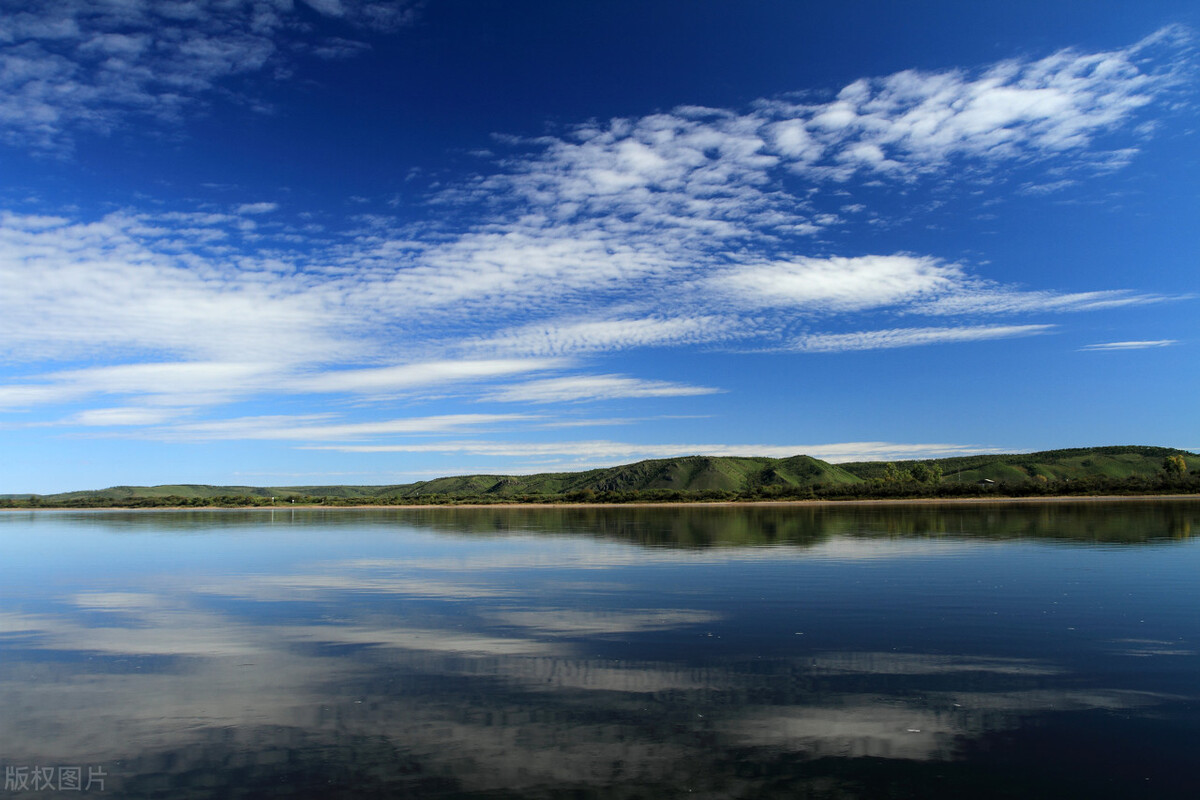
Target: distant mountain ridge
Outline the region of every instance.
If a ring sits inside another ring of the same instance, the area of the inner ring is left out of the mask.
[[[345,501],[380,498],[396,501],[436,498],[459,500],[470,498],[509,499],[563,497],[579,501],[591,495],[690,494],[786,492],[804,489],[831,491],[890,480],[910,481],[914,467],[936,465],[941,471],[940,485],[962,485],[990,481],[998,485],[1080,481],[1113,481],[1161,476],[1165,457],[1181,455],[1188,471],[1200,469],[1200,455],[1172,448],[1139,446],[1116,446],[1045,451],[1025,454],[983,455],[889,462],[858,462],[834,464],[802,454],[785,458],[693,456],[647,460],[619,466],[577,472],[549,473],[520,476],[483,474],[447,477],[398,485],[366,486],[344,485],[263,487],[202,485],[116,486],[106,489],[31,496],[50,504],[113,502],[175,498],[190,500],[229,498],[275,498],[279,500],[325,498]],[[31,495],[2,495],[0,499],[25,500]]]

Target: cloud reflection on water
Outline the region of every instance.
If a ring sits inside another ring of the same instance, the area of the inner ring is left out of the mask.
[[[484,554],[469,537],[406,558],[340,554],[355,540],[331,539],[327,559],[305,559],[275,573],[152,570],[118,582],[102,578],[65,590],[47,581],[39,598],[0,597],[0,750],[11,763],[122,763],[128,775],[221,776],[216,764],[245,763],[252,774],[278,775],[280,760],[327,759],[332,751],[367,760],[352,769],[385,771],[388,781],[445,780],[457,790],[550,793],[550,787],[687,786],[719,795],[750,791],[755,782],[735,765],[784,758],[878,758],[916,762],[955,761],[966,743],[1018,728],[1043,713],[1155,714],[1196,696],[1107,685],[1080,674],[1075,663],[1044,653],[963,653],[914,649],[888,651],[872,641],[840,648],[811,643],[788,628],[786,645],[757,649],[742,608],[716,609],[712,599],[727,587],[659,582],[660,570],[714,565],[730,571],[799,557],[787,548],[749,548],[722,552],[631,547],[601,540],[529,540],[519,535]],[[922,569],[942,557],[987,559],[1000,544],[957,541],[922,551],[920,540],[872,541],[835,537],[826,543],[828,552],[892,553]],[[1177,641],[1119,637],[1102,640],[1108,654],[1195,657]],[[382,763],[404,763],[412,775],[390,774]],[[654,568],[641,576],[626,570],[633,566]]]
[[[597,764],[636,761],[652,780],[666,780],[679,763],[703,758],[702,741],[800,752],[812,756],[950,759],[957,740],[1015,725],[1021,716],[1046,708],[1124,710],[1150,707],[1173,699],[1155,694],[1070,688],[1070,677],[1062,667],[1034,660],[919,653],[825,652],[773,663],[767,673],[748,661],[698,667],[662,662],[618,662],[584,657],[585,647],[557,640],[561,634],[643,633],[713,621],[713,614],[683,609],[590,612],[551,608],[541,620],[533,610],[483,612],[483,617],[529,632],[524,637],[405,627],[397,617],[371,623],[271,624],[185,607],[162,607],[157,594],[79,593],[71,599],[83,611],[117,611],[127,624],[91,625],[66,611],[58,614],[5,613],[0,618],[0,633],[22,636],[21,649],[34,653],[29,662],[9,658],[0,680],[0,697],[7,712],[0,747],[16,757],[136,761],[150,751],[183,753],[223,728],[296,727],[316,736],[381,736],[435,764],[451,764],[476,789],[518,788],[559,781],[606,782],[614,778]],[[992,673],[1015,681],[1065,677],[1059,688],[882,694],[874,683],[881,676],[953,676]],[[834,676],[858,678],[862,691],[823,691],[812,682]],[[36,652],[71,652],[76,660],[44,662]],[[770,704],[747,702],[766,693],[776,695]],[[54,666],[33,683],[29,671]],[[274,581],[262,582],[271,600]],[[368,648],[351,653],[336,647]]]

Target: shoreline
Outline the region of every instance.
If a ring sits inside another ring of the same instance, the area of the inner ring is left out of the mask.
[[[159,506],[147,507],[103,506],[17,507],[0,509],[0,513],[29,511],[70,512],[228,511],[336,510],[491,509],[572,509],[636,508],[641,509],[665,508],[810,507],[853,506],[898,506],[1011,505],[1089,503],[1107,502],[1114,503],[1181,501],[1200,502],[1200,494],[1170,494],[1166,495],[1060,495],[1041,497],[896,498],[763,500],[638,502],[630,503],[575,503],[563,502],[529,503],[393,504],[342,504],[336,505],[280,503],[275,505],[251,506]]]

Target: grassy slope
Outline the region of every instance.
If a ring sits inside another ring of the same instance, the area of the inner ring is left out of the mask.
[[[526,476],[480,475],[438,479],[395,489],[391,494],[406,497],[434,494],[461,495],[467,494],[506,497],[563,494],[582,491],[605,492],[649,491],[658,489],[695,492],[702,491],[739,491],[755,482],[804,486],[811,485],[858,483],[859,479],[832,465],[803,456],[786,459],[735,457],[691,457],[649,460],[616,467],[573,473],[548,473]]]
[[[622,492],[666,490],[690,492],[715,491],[736,492],[755,485],[817,486],[860,483],[860,479],[836,466],[803,455],[784,459],[744,457],[696,457],[643,461],[615,467],[571,473],[547,473],[525,476],[483,475],[455,476],[395,486],[315,486],[271,487],[176,485],[145,487],[120,486],[102,490],[72,492],[43,496],[52,503],[107,498],[122,500],[139,497],[170,497],[210,499],[233,496],[274,497],[332,497],[345,498],[392,497],[405,498],[435,495],[451,497],[484,496],[503,498],[568,494],[574,492]]]
[[[938,459],[937,463],[943,468],[943,483],[974,483],[987,478],[999,483],[1026,482],[1040,475],[1050,480],[1078,480],[1092,477],[1118,479],[1134,476],[1153,477],[1160,473],[1164,456],[1176,454],[1183,455],[1190,470],[1200,468],[1200,457],[1185,451],[1168,448],[1132,446],[1116,446],[1081,449],[1070,449],[1011,455],[986,455]],[[884,464],[877,462],[859,462],[840,465],[846,470],[864,479],[883,477]],[[902,470],[910,469],[917,461],[893,462]]]
[[[547,473],[525,476],[479,475],[448,477],[408,484],[387,486],[318,486],[272,487],[177,485],[145,487],[120,486],[96,491],[84,491],[42,496],[51,503],[103,499],[125,500],[138,497],[202,499],[247,496],[255,497],[412,498],[421,496],[518,498],[524,496],[549,496],[585,492],[651,492],[658,490],[689,492],[717,491],[738,492],[760,486],[805,487],[851,485],[883,476],[883,462],[861,462],[836,465],[803,455],[780,459],[760,457],[688,457],[649,460],[608,468],[570,473]],[[973,483],[985,478],[1004,483],[1031,481],[1039,474],[1050,480],[1076,480],[1092,477],[1118,478],[1158,475],[1165,455],[1183,454],[1190,470],[1200,469],[1200,456],[1179,450],[1153,447],[1102,447],[1010,455],[986,455],[939,459],[946,483]],[[917,461],[894,462],[902,470],[910,469]]]

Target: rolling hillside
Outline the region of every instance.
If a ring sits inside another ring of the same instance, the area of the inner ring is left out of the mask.
[[[447,477],[407,484],[382,486],[352,486],[348,485],[269,487],[195,485],[123,486],[32,497],[35,503],[73,505],[123,504],[171,499],[226,504],[239,500],[327,499],[332,501],[379,500],[390,502],[444,500],[542,500],[554,498],[585,500],[595,496],[658,499],[671,495],[720,497],[777,495],[796,496],[797,491],[811,490],[827,494],[851,494],[881,484],[888,468],[884,462],[859,462],[836,465],[801,454],[787,458],[696,456],[642,461],[630,464],[581,472],[549,473],[522,476],[478,475]],[[986,479],[1002,486],[1039,485],[1065,486],[1073,482],[1111,482],[1132,479],[1154,480],[1162,475],[1165,456],[1182,455],[1190,472],[1200,469],[1200,456],[1171,448],[1127,446],[1048,451],[1025,454],[967,456],[926,461],[893,462],[902,477],[919,464],[936,464],[942,469],[941,487],[970,486]],[[24,503],[30,495],[7,495],[0,499]]]
[[[739,492],[749,486],[769,484],[801,487],[854,484],[862,480],[836,466],[807,456],[796,456],[785,459],[741,457],[694,457],[649,460],[610,468],[571,473],[547,473],[524,476],[480,475],[442,478],[403,486],[384,487],[377,493],[400,497],[415,497],[428,495],[514,497],[532,495],[563,495],[582,492],[643,492],[656,490],[690,492],[717,491]]]
[[[1178,454],[1184,457],[1190,471],[1200,467],[1200,457],[1185,451],[1168,448],[1136,446],[1112,446],[1095,448],[1055,450],[1024,454],[985,455],[937,459],[943,471],[942,483],[976,483],[985,479],[1004,484],[1028,482],[1043,476],[1049,481],[1063,481],[1093,479],[1125,479],[1133,476],[1151,478],[1161,473],[1163,460],[1166,456]],[[841,463],[842,468],[863,479],[883,478],[885,466],[882,462]],[[895,466],[901,470],[910,470],[919,461],[896,461]]]

